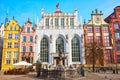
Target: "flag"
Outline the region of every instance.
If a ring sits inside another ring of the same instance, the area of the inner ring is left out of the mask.
[[[57,3],[56,6],[57,9],[59,7],[59,3]]]

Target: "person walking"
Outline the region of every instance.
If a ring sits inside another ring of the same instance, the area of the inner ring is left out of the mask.
[[[35,77],[39,77],[40,75],[40,62],[38,60],[36,64],[36,68],[37,76]]]

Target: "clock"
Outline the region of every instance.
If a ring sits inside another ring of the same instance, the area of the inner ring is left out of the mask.
[[[100,18],[99,17],[95,17],[95,19],[94,19],[97,24],[100,20]]]

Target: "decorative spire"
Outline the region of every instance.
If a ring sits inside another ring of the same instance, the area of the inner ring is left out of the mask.
[[[6,13],[5,23],[5,27],[8,23],[8,10]]]
[[[86,24],[86,20],[84,18],[84,24]]]
[[[13,15],[13,19],[14,21],[14,17]]]
[[[28,23],[30,20],[30,18],[28,18]]]
[[[44,7],[42,7],[41,12],[41,14],[44,14]]]
[[[92,11],[92,15],[94,12],[95,11]]]
[[[95,9],[96,14],[98,14],[98,9]]]

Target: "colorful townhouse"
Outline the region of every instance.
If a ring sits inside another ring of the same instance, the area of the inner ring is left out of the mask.
[[[6,27],[5,25],[4,34],[3,46],[2,57],[2,70],[10,69],[13,68],[13,64],[19,62],[20,60],[19,55],[20,57],[19,53],[20,49],[19,44],[20,46],[20,31],[21,29],[19,25],[15,19],[14,20],[14,16],[12,20],[11,19],[9,23],[7,23]]]
[[[2,57],[3,44],[4,32],[4,28],[5,28],[3,23],[1,23],[0,28],[0,71],[1,69]]]
[[[111,41],[111,37],[110,28],[109,24],[104,21],[103,14],[101,11],[99,13],[98,11],[96,8],[95,13],[93,10],[91,16],[91,20],[88,21],[88,23],[84,22],[84,41],[86,46],[88,43],[97,43],[97,45],[99,44],[101,45],[100,50],[101,48],[101,52],[99,53],[101,56],[101,60],[97,60],[96,59],[95,64],[99,66],[103,66],[108,65],[112,63],[112,58],[111,58],[113,53],[112,48]],[[92,64],[92,62],[93,58],[87,58],[86,56],[86,65],[88,65]],[[85,55],[91,54],[92,53],[87,53],[87,52],[86,50]]]
[[[34,38],[35,40],[34,35],[35,31],[32,26],[32,22],[30,22],[29,18],[28,20],[22,28],[21,30],[20,39],[20,60],[22,61],[26,61],[30,63],[32,63],[37,62],[34,60],[35,50],[35,42]]]
[[[109,15],[109,16],[105,18],[105,21],[109,23],[111,27],[111,31],[113,40],[113,45],[114,49],[113,47],[114,56],[113,54],[114,58],[114,63],[120,64],[120,6],[116,6],[114,9],[114,12]]]

